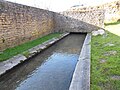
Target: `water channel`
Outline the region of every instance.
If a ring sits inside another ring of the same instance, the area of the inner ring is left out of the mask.
[[[47,49],[43,51],[34,57],[23,63],[19,65],[2,76],[0,78],[0,90],[68,90],[69,88],[73,73],[81,50],[86,34],[71,34],[59,41]]]

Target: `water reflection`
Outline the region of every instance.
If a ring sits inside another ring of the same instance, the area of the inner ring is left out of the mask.
[[[11,71],[4,75],[5,76],[0,77],[0,90],[38,90],[68,90],[74,70],[78,57],[79,54],[85,37],[85,34],[72,34],[58,42],[35,57],[24,63],[11,70]]]
[[[77,59],[79,55],[74,54],[60,53],[55,53],[47,59],[47,62],[46,62],[39,67],[30,75],[29,75],[27,79],[22,82],[21,83],[16,89],[17,90],[68,90],[68,89],[72,75],[71,71],[73,71],[76,63],[77,61]]]

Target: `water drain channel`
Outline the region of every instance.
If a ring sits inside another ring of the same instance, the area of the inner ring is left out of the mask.
[[[42,52],[36,56],[32,58],[28,61],[23,63],[11,70],[7,73],[0,77],[0,90],[68,90],[69,88],[73,73],[79,56],[86,34],[71,34],[69,35],[52,46]]]

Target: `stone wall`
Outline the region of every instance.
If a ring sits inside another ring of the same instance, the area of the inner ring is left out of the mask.
[[[104,15],[105,11],[103,10],[91,10],[89,11],[66,11],[62,13],[63,15],[76,19],[90,24],[100,27],[104,27]]]
[[[55,28],[56,26],[55,30],[63,32],[91,32],[93,30],[98,30],[100,28],[104,28],[104,10],[96,10],[94,11],[81,12],[77,11],[67,11],[60,14],[54,14],[55,24]]]
[[[106,22],[111,22],[116,21],[120,19],[120,0],[116,0],[116,1],[109,3],[107,3],[103,5],[106,12],[105,13],[105,22],[108,23]]]
[[[10,47],[15,47],[13,46],[19,45],[28,41],[33,40],[39,37],[41,37],[50,33],[57,32],[91,32],[92,30],[96,30],[102,27],[103,27],[104,16],[104,12],[103,10],[84,12],[71,12],[67,11],[62,13],[61,14],[45,10],[33,7],[22,5],[5,1],[1,0],[0,1],[0,51],[2,51]]]
[[[102,4],[97,6],[93,6],[83,7],[85,6],[81,7],[73,7],[68,10],[69,11],[78,11],[82,12],[85,11],[98,10],[103,10],[104,8],[105,12],[105,20],[106,22],[117,21],[119,18],[120,20],[120,0],[118,0],[108,3]]]
[[[18,45],[23,43],[37,38],[43,36],[52,32],[53,32],[54,25],[53,18],[53,12],[48,11],[40,9],[27,6],[13,3],[1,0],[0,3],[0,50],[4,50],[4,49]]]

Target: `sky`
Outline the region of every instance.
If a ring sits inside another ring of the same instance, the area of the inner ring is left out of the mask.
[[[51,11],[59,12],[64,11],[75,5],[79,5],[84,4],[82,5],[88,6],[102,4],[107,2],[116,1],[114,0],[5,0],[8,1],[14,2],[18,3],[30,6],[32,6],[44,9],[49,9]]]

